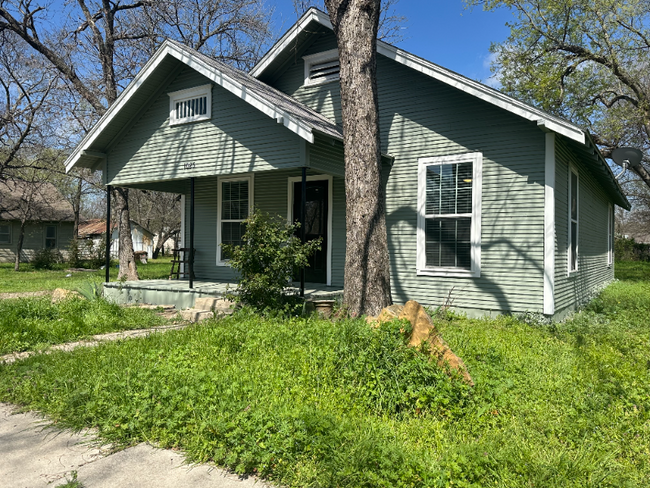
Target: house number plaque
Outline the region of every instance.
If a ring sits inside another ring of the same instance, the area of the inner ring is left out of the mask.
[[[196,167],[196,163],[194,162],[187,162],[183,164],[184,169],[187,170],[193,169]]]

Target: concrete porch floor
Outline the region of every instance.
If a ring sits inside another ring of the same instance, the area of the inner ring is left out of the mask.
[[[159,279],[157,280],[147,280],[104,283],[104,296],[109,300],[120,304],[137,303],[144,303],[156,305],[175,305],[177,309],[192,308],[196,299],[203,297],[218,297],[236,288],[236,283],[199,280],[194,280],[194,287],[190,289],[188,280],[171,280]],[[311,283],[305,283],[305,297],[309,300],[319,300],[336,299],[343,296],[343,287],[327,286],[323,284]],[[296,294],[299,288],[299,283],[293,283]]]

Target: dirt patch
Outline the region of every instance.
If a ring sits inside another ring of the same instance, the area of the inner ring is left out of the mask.
[[[36,291],[32,292],[16,292],[0,293],[0,299],[5,299],[26,298],[39,297],[46,296],[52,294],[52,291]]]

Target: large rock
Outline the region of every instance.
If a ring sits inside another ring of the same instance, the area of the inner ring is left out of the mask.
[[[63,300],[70,298],[77,297],[81,297],[81,294],[76,291],[58,288],[53,291],[52,296],[51,303],[57,303]]]
[[[461,359],[456,355],[453,352],[442,338],[426,310],[416,301],[408,301],[404,306],[398,305],[392,305],[383,309],[377,318],[369,318],[369,321],[381,323],[396,319],[406,319],[412,324],[412,332],[409,345],[413,347],[419,347],[425,339],[429,345],[429,349],[432,357],[435,357],[439,366],[448,372],[459,373],[465,382],[472,386],[474,385],[473,381],[467,370],[467,368]]]

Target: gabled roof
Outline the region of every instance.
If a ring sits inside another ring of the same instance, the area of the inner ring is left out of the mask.
[[[21,220],[49,222],[74,221],[74,213],[72,205],[65,199],[53,184],[46,182],[29,182],[21,180],[0,181],[0,220]]]
[[[560,134],[573,142],[573,146],[582,147],[581,153],[588,153],[598,166],[596,171],[602,182],[616,195],[615,203],[624,208],[629,209],[630,205],[624,193],[588,132],[573,123],[552,115],[500,92],[488,86],[447,69],[380,40],[377,40],[377,53],[382,55],[432,78],[537,124],[542,129]],[[297,45],[316,32],[315,24],[332,30],[332,26],[328,14],[312,7],[280,38],[249,73],[258,79],[284,62],[283,56],[294,56]]]
[[[312,144],[314,140],[313,131],[318,132],[342,141],[342,131],[337,125],[322,115],[281,92],[271,87],[242,71],[202,54],[197,51],[172,40],[166,40],[114,103],[77,146],[65,163],[67,172],[77,164],[81,166],[92,166],[105,157],[105,148],[120,132],[120,128],[126,121],[120,120],[120,113],[131,103],[141,105],[149,101],[152,90],[139,93],[148,80],[154,77],[160,65],[167,62],[170,58],[180,61],[259,110]],[[128,120],[132,117],[121,117]]]

